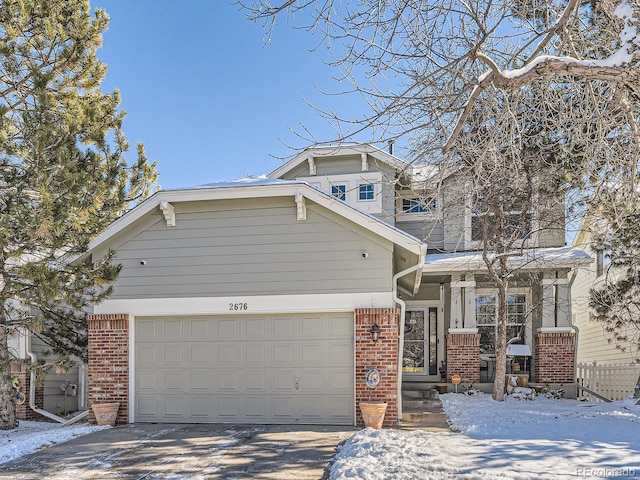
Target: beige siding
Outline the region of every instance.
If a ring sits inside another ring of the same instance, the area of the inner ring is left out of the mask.
[[[60,387],[64,384],[68,385],[72,384],[78,387],[79,383],[78,365],[77,362],[74,366],[65,372],[56,373],[53,367],[46,376],[43,384],[44,400],[43,410],[59,415],[77,411],[79,399],[78,395],[79,391],[69,388],[65,391]],[[44,342],[34,335],[31,335],[31,349],[39,361],[55,361],[55,357],[48,357],[44,354],[50,349]]]
[[[349,222],[329,211],[307,200],[307,220],[296,220],[296,206],[293,198],[251,200],[227,200],[175,204],[176,227],[167,227],[160,211],[150,214],[125,230],[110,247],[117,251],[117,259],[123,266],[112,299],[132,298],[293,294],[378,292],[391,290],[392,244]],[[362,251],[369,252],[368,258],[362,259]]]
[[[440,250],[444,248],[444,229],[442,221],[398,221],[396,225],[397,227],[421,240],[426,243],[429,249],[438,249]]]
[[[588,363],[597,362],[601,364],[622,364],[634,361],[632,354],[629,350],[623,351],[619,349],[604,330],[601,323],[591,320],[589,305],[590,295],[590,289],[597,283],[596,272],[596,261],[589,265],[576,270],[576,276],[571,290],[572,302],[573,323],[579,328],[578,351],[577,359],[578,363]],[[581,245],[585,250],[595,257],[594,253],[586,245]]]

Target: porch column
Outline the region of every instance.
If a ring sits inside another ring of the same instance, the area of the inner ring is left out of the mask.
[[[388,403],[383,426],[396,428],[398,424],[398,376],[399,324],[400,310],[391,308],[355,309],[355,385],[356,407],[356,425],[363,426],[363,422],[359,404],[363,401],[385,401]],[[366,373],[373,368],[377,369],[380,373],[380,384],[374,389],[369,389],[366,385]],[[370,329],[376,323],[380,329],[377,342],[373,341]]]
[[[566,328],[571,326],[571,310],[570,291],[566,274],[557,277],[555,272],[544,272],[542,282],[542,329],[555,328]]]
[[[464,383],[480,383],[480,336],[476,327],[475,308],[475,281],[473,275],[466,275],[463,281],[460,275],[454,275],[451,282],[451,316],[449,329],[446,342],[447,358],[446,378],[449,383],[452,376],[456,374],[460,375]]]
[[[566,273],[550,272],[544,272],[542,282],[542,325],[535,334],[535,380],[540,383],[551,384],[563,384],[565,389],[573,387],[575,375],[575,335],[571,325],[571,305],[570,290]],[[567,396],[573,396],[569,391]]]
[[[469,329],[451,329],[448,334],[446,346],[447,350],[447,382],[451,382],[451,377],[456,374],[460,375],[463,383],[480,383],[480,334],[476,333],[469,333]]]
[[[89,422],[95,424],[95,416],[91,407],[95,404],[120,402],[116,424],[129,424],[129,314],[93,314],[88,316],[88,368],[89,416]]]
[[[463,281],[460,276],[454,276],[450,285],[451,289],[451,309],[450,330],[455,329],[476,329],[475,302],[475,281],[473,275],[466,275]]]

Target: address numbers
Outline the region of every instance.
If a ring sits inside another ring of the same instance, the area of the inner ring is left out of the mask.
[[[248,310],[248,303],[229,303],[229,311],[244,311]]]

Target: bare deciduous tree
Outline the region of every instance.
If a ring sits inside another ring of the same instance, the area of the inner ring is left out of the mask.
[[[580,205],[596,198],[604,181],[629,182],[628,171],[636,172],[640,149],[640,4],[635,0],[512,0],[508,1],[376,0],[283,0],[274,4],[268,0],[239,0],[249,18],[264,22],[270,36],[278,19],[322,35],[346,81],[350,79],[352,88],[342,93],[364,96],[371,110],[354,119],[327,112],[326,117],[342,125],[351,125],[350,133],[371,132],[375,143],[410,136],[413,159],[441,164],[443,170],[460,168],[472,173],[471,195],[481,195],[493,228],[483,230],[482,244],[487,266],[500,291],[507,288],[514,235],[523,235],[513,217],[498,219],[514,196],[508,186],[519,185],[529,193],[518,200],[531,203],[542,191],[549,199],[575,192]],[[503,302],[499,319],[498,366],[504,353],[505,307]],[[497,371],[493,398],[501,400],[504,380]]]

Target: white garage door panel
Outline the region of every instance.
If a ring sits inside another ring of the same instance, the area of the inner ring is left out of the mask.
[[[195,422],[206,423],[227,422],[353,424],[353,313],[343,314],[247,316],[230,317],[136,318],[135,327],[135,422]]]

